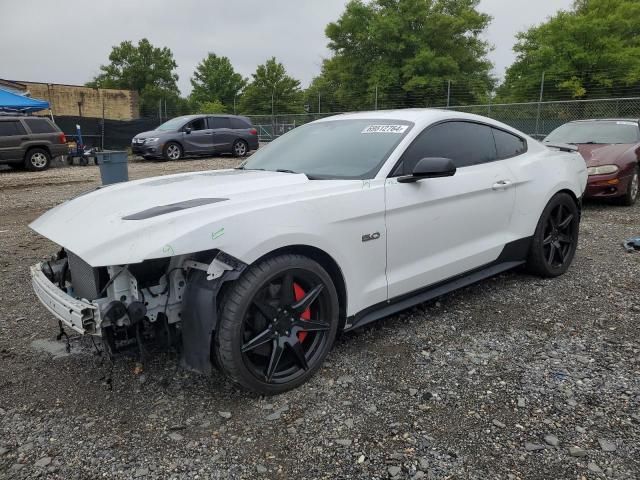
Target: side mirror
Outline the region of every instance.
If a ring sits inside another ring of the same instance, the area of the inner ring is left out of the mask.
[[[452,160],[448,158],[432,157],[424,158],[418,161],[411,175],[401,176],[396,180],[400,183],[412,183],[427,178],[437,178],[453,176],[456,172],[456,168]]]
[[[192,132],[192,128],[190,127],[186,127],[185,126],[184,131],[186,134],[190,134]]]

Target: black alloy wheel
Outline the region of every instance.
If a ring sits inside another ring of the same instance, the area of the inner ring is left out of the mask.
[[[264,394],[275,394],[294,388],[307,380],[320,367],[331,347],[336,335],[338,319],[338,303],[336,291],[330,277],[322,267],[313,260],[297,255],[284,255],[261,262],[249,268],[232,288],[225,299],[218,331],[216,337],[216,352],[219,364],[224,372],[235,382],[244,388]]]
[[[545,277],[553,277],[561,275],[567,271],[573,260],[577,246],[579,229],[580,215],[577,205],[573,198],[568,193],[559,193],[553,197],[545,209],[540,219],[533,238],[528,260],[528,268],[532,272]]]

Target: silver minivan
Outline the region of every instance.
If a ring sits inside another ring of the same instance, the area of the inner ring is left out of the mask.
[[[247,117],[231,115],[188,115],[174,118],[162,124],[154,130],[140,133],[132,139],[132,153],[149,159],[154,158],[168,160],[178,160],[186,155],[211,155],[225,153],[230,153],[241,158],[259,147],[258,133]]]

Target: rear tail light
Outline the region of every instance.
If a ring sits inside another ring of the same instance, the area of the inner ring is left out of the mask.
[[[252,135],[256,135],[258,134],[257,129],[253,128],[251,129],[250,129],[249,133]]]
[[[60,133],[59,138],[61,144],[66,144],[67,142],[66,137],[64,133]]]

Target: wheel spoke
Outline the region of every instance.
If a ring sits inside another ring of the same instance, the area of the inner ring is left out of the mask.
[[[265,375],[268,382],[272,380],[284,351],[284,345],[277,339],[273,339],[273,348],[268,366]]]
[[[295,301],[295,295],[293,283],[293,277],[292,273],[288,272],[283,276],[280,293],[280,304],[287,307],[292,305]]]
[[[316,299],[322,291],[324,287],[323,284],[319,284],[310,291],[299,301],[292,305],[292,310],[296,313],[301,313],[305,311]]]
[[[573,243],[572,238],[570,235],[564,234],[560,234],[558,237],[559,242],[562,243],[567,244],[571,244]]]
[[[305,370],[308,370],[308,366],[305,353],[300,342],[298,341],[292,344],[288,344],[295,357],[300,367]]]
[[[563,206],[561,203],[558,207],[558,209],[556,215],[556,225],[559,226],[561,222],[563,217],[562,212],[563,214]]]
[[[301,318],[293,321],[293,325],[299,329],[298,331],[307,332],[325,331],[329,330],[330,326],[326,323],[307,320]]]
[[[564,264],[565,260],[565,255],[563,249],[563,248],[556,246],[556,250],[561,264]]]
[[[254,300],[253,303],[262,315],[270,322],[277,317],[277,312],[275,308],[262,301],[258,300]]]
[[[551,265],[553,261],[554,257],[555,249],[556,249],[554,244],[552,242],[549,246],[549,252],[547,258],[547,263]]]
[[[241,347],[241,352],[245,353],[270,342],[275,338],[275,333],[269,328],[259,334]]]
[[[553,240],[551,235],[550,235],[543,239],[543,245],[547,245],[551,244]]]
[[[571,223],[574,217],[573,214],[569,214],[565,219],[560,222],[559,221],[558,228],[560,229],[564,229],[568,227]]]

